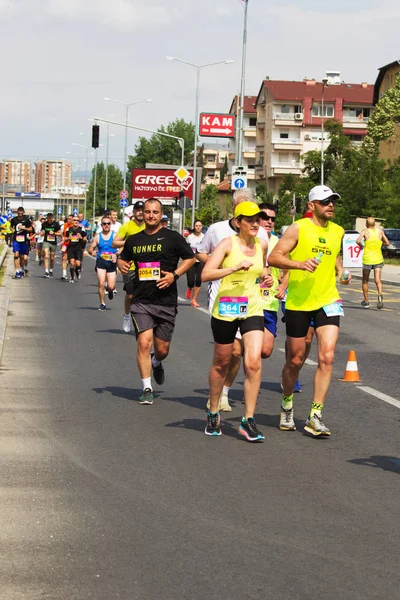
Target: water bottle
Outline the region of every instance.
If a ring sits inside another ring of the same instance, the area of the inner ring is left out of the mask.
[[[348,270],[344,270],[342,273],[340,280],[340,283],[346,285],[349,283],[349,277],[350,273]]]
[[[322,259],[324,255],[324,253],[320,251],[317,255],[317,256],[313,258],[319,263],[321,263]]]

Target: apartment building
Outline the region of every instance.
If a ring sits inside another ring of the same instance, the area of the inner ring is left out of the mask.
[[[32,190],[33,182],[31,162],[21,160],[5,160],[0,163],[0,186],[5,185],[6,189],[14,189],[15,191],[28,192]]]
[[[257,113],[255,105],[258,96],[244,96],[243,124],[243,137],[242,160],[242,166],[246,168],[249,188],[255,189],[256,185],[255,162],[256,164],[256,137]],[[235,138],[231,138],[228,168],[229,175],[232,171],[233,165],[237,165],[237,153],[238,135],[239,119],[240,97],[235,95],[228,113],[236,115],[236,121],[237,125]]]
[[[72,182],[72,166],[71,162],[62,160],[44,160],[36,163],[35,174],[35,191],[42,193],[51,192],[53,188],[62,188],[71,186]]]
[[[397,60],[380,68],[374,87],[373,103],[376,104],[390,88],[393,88],[400,73],[400,64]],[[380,143],[379,150],[380,158],[386,161],[393,161],[400,157],[400,127],[395,127],[395,131],[394,135]]]
[[[367,123],[373,107],[373,86],[366,83],[356,84],[345,84],[340,79],[340,72],[333,71],[328,73],[324,82],[318,82],[314,79],[305,79],[301,81],[275,81],[267,79],[262,83],[255,105],[257,116],[256,145],[256,161],[255,166],[256,182],[266,183],[268,190],[276,193],[284,175],[290,173],[301,176],[303,165],[301,156],[311,150],[327,149],[329,142],[329,137],[325,130],[322,134],[322,123],[333,117],[342,123],[344,132],[356,146],[361,143],[367,131]]]
[[[224,166],[226,158],[228,160],[230,150],[228,145],[224,146],[210,143],[203,146],[201,152],[203,159],[203,185],[212,184],[217,185],[221,182],[220,173],[221,170]]]

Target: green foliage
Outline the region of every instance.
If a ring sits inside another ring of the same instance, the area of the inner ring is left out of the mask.
[[[116,166],[112,164],[108,164],[108,181],[107,208],[112,209],[120,210],[119,202],[120,200],[119,194],[123,186],[123,176],[121,170]],[[103,214],[105,206],[106,168],[103,162],[99,162],[97,166],[96,199],[96,216]],[[92,175],[87,194],[87,218],[91,219],[93,210],[94,180],[95,166],[92,170]]]
[[[220,170],[220,181],[223,182],[228,172],[228,159],[226,154],[223,167]]]
[[[258,184],[256,188],[256,195],[258,203],[268,202],[269,203],[273,203],[274,199],[273,193],[272,192],[268,192],[266,187],[265,184]]]
[[[400,122],[400,78],[397,77],[395,85],[387,91],[374,108],[374,112],[369,119],[368,124],[368,133],[366,142],[368,146],[372,142],[376,144],[380,141],[387,139],[395,133],[395,123]]]
[[[218,187],[212,184],[208,184],[200,194],[198,210],[196,212],[196,218],[201,220],[204,225],[208,226],[213,223],[222,220],[221,210],[217,201],[218,199]]]
[[[128,155],[127,168],[127,184],[129,191],[131,188],[131,170],[134,168],[145,168],[146,163],[155,163],[177,165],[181,165],[181,158],[182,150],[178,140],[160,135],[154,134],[149,137],[140,136],[138,142],[135,147],[135,155]],[[182,138],[185,142],[184,155],[184,165],[189,164],[194,145],[194,126],[192,122],[187,122],[183,119],[177,119],[166,126],[161,126],[157,131]]]

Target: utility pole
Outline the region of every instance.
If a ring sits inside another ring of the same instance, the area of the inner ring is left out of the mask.
[[[242,166],[243,142],[243,129],[244,107],[245,84],[246,72],[246,63],[247,41],[247,22],[248,4],[248,0],[242,0],[244,3],[244,27],[243,32],[242,55],[242,63],[241,80],[240,97],[239,120],[239,137],[237,149],[238,149],[238,154],[236,159],[237,163],[237,166]]]

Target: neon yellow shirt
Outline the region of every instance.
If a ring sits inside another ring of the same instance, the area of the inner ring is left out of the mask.
[[[239,244],[239,239],[237,235],[231,235],[232,250],[224,259],[222,263],[222,268],[233,267],[245,260],[251,261],[253,264],[248,271],[237,271],[223,278],[222,278],[218,293],[213,306],[212,316],[218,319],[226,321],[232,321],[238,318],[246,318],[252,316],[263,316],[263,307],[258,280],[261,273],[264,267],[263,260],[263,251],[259,239],[255,237],[255,247],[256,251],[253,257],[246,256],[242,251]],[[238,309],[235,315],[235,309]]]
[[[135,221],[131,220],[122,225],[119,229],[117,235],[125,241],[129,236],[134,235],[140,232],[145,228],[145,224],[138,225]],[[129,271],[135,271],[135,265],[133,261]]]
[[[289,255],[291,259],[302,262],[308,259],[317,257],[318,253],[322,253],[321,262],[314,273],[294,269],[289,271],[289,281],[286,308],[290,310],[305,311],[315,311],[340,299],[336,284],[335,266],[337,257],[340,251],[341,243],[344,232],[343,228],[329,221],[326,227],[317,226],[307,217],[296,222],[299,229],[298,245]]]
[[[266,288],[260,287],[260,294],[262,298],[263,304],[263,309],[269,311],[278,312],[279,308],[279,300],[275,296],[277,289],[279,285],[279,280],[280,270],[275,267],[270,267],[271,275],[273,279],[273,284],[271,288]],[[277,236],[271,235],[268,240],[268,256],[272,251],[273,249],[279,241]],[[268,263],[268,257],[267,259],[267,265]]]
[[[382,241],[380,238],[378,229],[374,228],[375,229],[368,229],[369,233],[369,237],[365,239],[364,246],[364,251],[363,256],[362,263],[366,265],[377,265],[383,263],[384,261],[381,248],[382,248]]]

